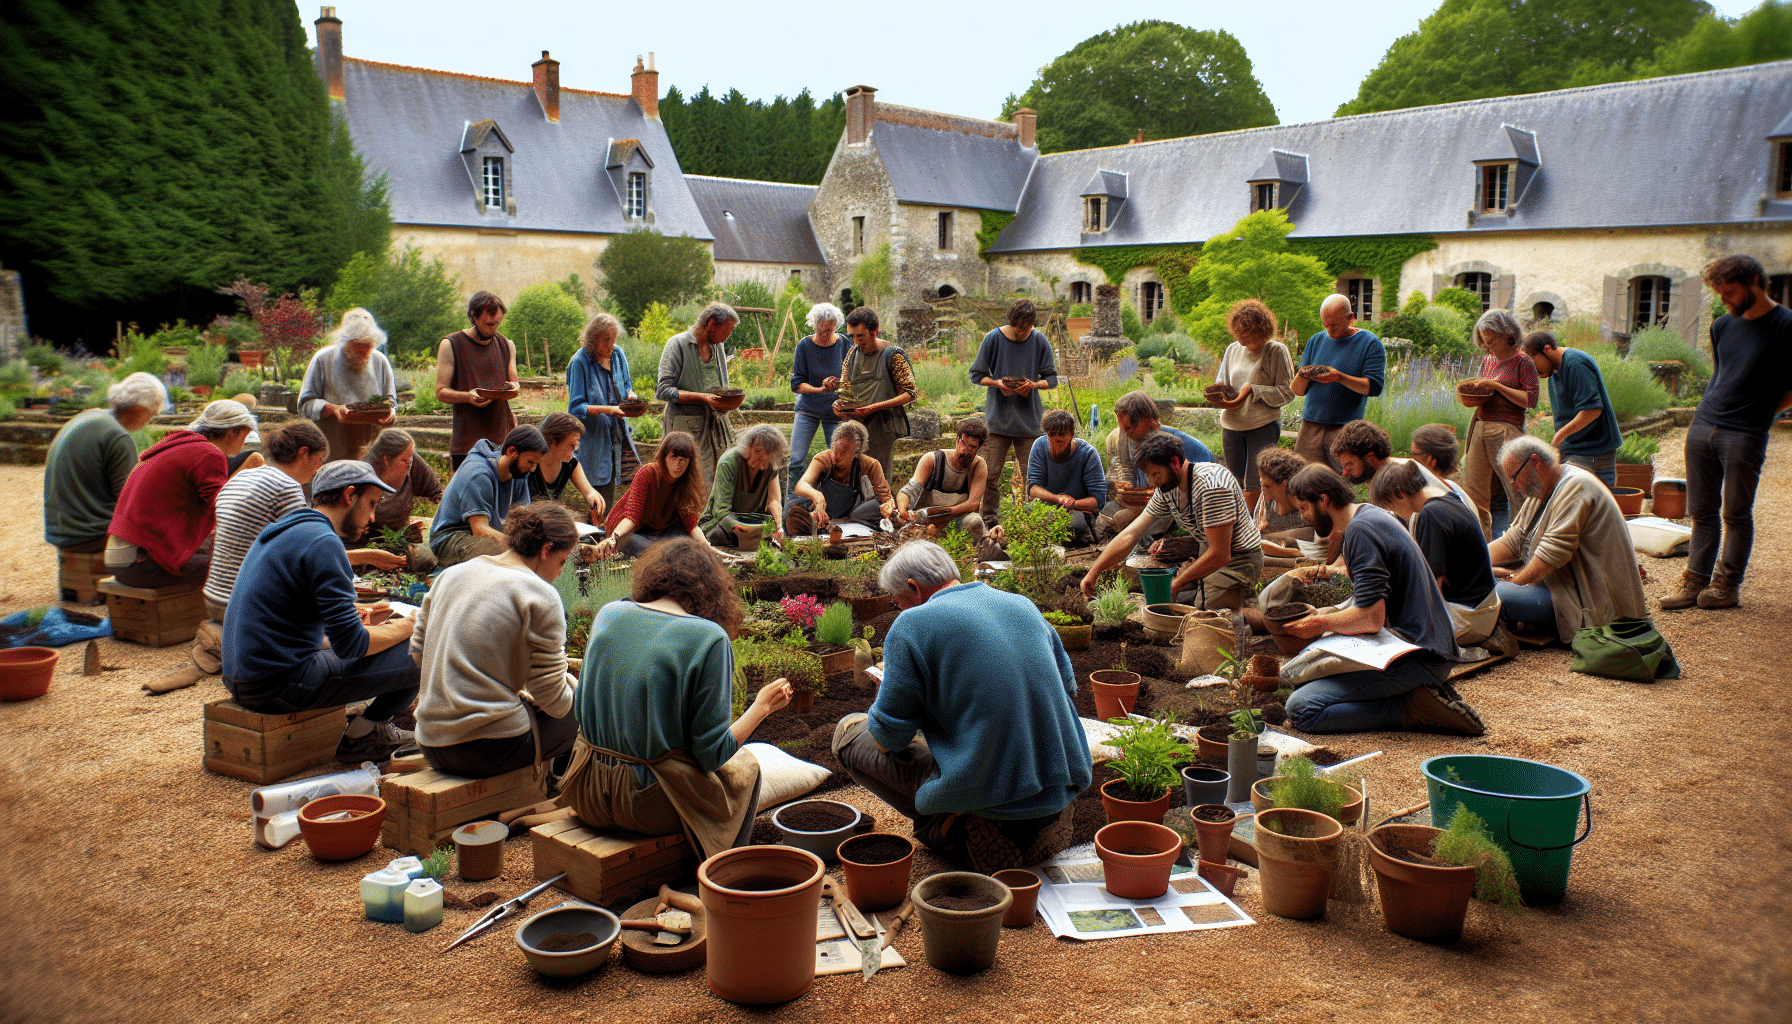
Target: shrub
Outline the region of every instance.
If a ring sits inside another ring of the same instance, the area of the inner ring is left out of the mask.
[[[1523,906],[1519,887],[1508,854],[1493,841],[1491,830],[1483,819],[1460,804],[1446,830],[1432,840],[1431,855],[1439,861],[1477,868],[1474,897],[1484,902],[1514,909]]]
[[[1168,791],[1176,784],[1178,773],[1176,762],[1193,756],[1193,751],[1173,734],[1171,727],[1173,716],[1167,715],[1163,718],[1134,723],[1127,719],[1114,719],[1130,723],[1132,728],[1110,740],[1109,744],[1122,750],[1122,757],[1109,765],[1122,777],[1134,797],[1154,799]]]
[[[1178,331],[1180,323],[1172,308],[1166,307],[1152,320],[1149,326],[1150,331],[1161,334],[1170,334]]]
[[[683,331],[684,327],[673,321],[665,306],[658,302],[651,302],[645,308],[633,333],[641,343],[653,346],[655,350],[654,371],[657,375],[658,352],[669,338]],[[636,362],[631,352],[630,359],[632,368]]]
[[[1322,777],[1313,762],[1306,757],[1292,756],[1283,759],[1278,766],[1278,778],[1269,788],[1274,805],[1279,808],[1296,808],[1314,811],[1336,819],[1351,796],[1344,785]]]
[[[203,344],[190,348],[187,358],[187,381],[189,386],[206,386],[217,388],[222,382],[222,368],[227,358],[228,352],[223,345]]]
[[[47,344],[34,344],[24,348],[20,355],[23,361],[30,366],[52,376],[63,372],[64,360],[60,353],[52,346]]]
[[[1265,210],[1242,217],[1231,229],[1206,241],[1188,278],[1205,295],[1186,319],[1187,332],[1217,355],[1231,342],[1226,327],[1227,312],[1237,299],[1254,296],[1264,302],[1287,333],[1308,338],[1321,327],[1317,313],[1322,300],[1335,289],[1336,276],[1316,257],[1292,251],[1286,236],[1295,228],[1283,210]]]
[[[413,245],[391,254],[356,253],[340,273],[323,304],[333,323],[339,322],[342,314],[356,306],[367,309],[387,334],[389,355],[433,356],[443,338],[466,326],[458,279],[451,277],[438,256],[425,259],[422,251]]]
[[[1587,350],[1601,342],[1603,332],[1600,320],[1596,315],[1583,313],[1569,315],[1553,332],[1560,347]]]
[[[556,282],[540,282],[524,288],[510,304],[499,330],[517,345],[519,351],[528,353],[531,362],[538,359],[542,344],[546,342],[552,366],[563,370],[578,347],[580,335],[586,320],[582,307]]]
[[[1452,355],[1474,355],[1479,352],[1471,337],[1474,319],[1447,305],[1433,305],[1423,309],[1418,315],[1428,323],[1434,334],[1434,352]]]
[[[1463,289],[1455,287],[1444,288],[1431,300],[1433,305],[1441,305],[1454,308],[1472,320],[1478,319],[1483,311],[1480,298]]]
[[[114,375],[119,381],[136,372],[144,372],[158,377],[167,369],[168,360],[156,335],[147,337],[138,333],[133,325],[125,333],[118,353],[120,361]]]
[[[1145,327],[1136,309],[1128,300],[1122,303],[1122,333],[1137,345],[1145,336]]]
[[[1712,371],[1710,359],[1703,351],[1683,340],[1678,331],[1664,326],[1651,326],[1635,334],[1629,346],[1628,359],[1645,363],[1669,360],[1679,360],[1687,366],[1689,374],[1695,379],[1709,378]]]
[[[1654,379],[1645,361],[1619,357],[1611,346],[1603,344],[1588,347],[1587,351],[1592,355],[1602,374],[1616,417],[1622,423],[1672,405],[1672,398]]]
[[[1408,297],[1400,311],[1404,313],[1415,314],[1423,313],[1428,307],[1429,303],[1423,293],[1415,290]]]
[[[849,603],[838,601],[829,605],[815,621],[815,635],[819,642],[839,647],[846,647],[852,639],[852,611]]]
[[[1457,401],[1455,389],[1460,380],[1472,374],[1465,363],[1447,358],[1415,356],[1402,367],[1389,373],[1382,394],[1367,399],[1365,418],[1384,427],[1388,431],[1392,448],[1397,452],[1410,450],[1411,434],[1417,427],[1430,423],[1454,425],[1459,437],[1465,437],[1472,412]]]

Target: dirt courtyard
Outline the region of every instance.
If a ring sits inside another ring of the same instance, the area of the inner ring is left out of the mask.
[[[1360,733],[1327,744],[1343,754],[1385,751],[1369,775],[1378,811],[1424,801],[1420,761],[1435,754],[1482,752],[1532,758],[1577,772],[1592,781],[1592,836],[1575,852],[1567,900],[1497,928],[1475,913],[1461,942],[1434,946],[1394,936],[1373,916],[1295,923],[1263,912],[1254,870],[1236,900],[1257,926],[1083,943],[1052,938],[1043,924],[1004,932],[996,966],[966,978],[928,968],[917,928],[897,941],[909,964],[862,984],[856,976],[821,978],[804,998],[767,1010],[746,1010],[711,996],[699,970],[660,978],[636,973],[617,960],[581,979],[543,980],[524,964],[507,927],[443,956],[439,950],[479,913],[449,910],[444,926],[423,935],[364,920],[356,883],[395,854],[382,848],[350,863],[315,862],[302,840],[272,853],[252,844],[247,785],[201,768],[201,705],[225,694],[215,682],[155,697],[139,686],[185,661],[186,645],[161,651],[103,640],[103,663],[118,670],[83,677],[80,646],[67,647],[48,696],[0,708],[0,1024],[58,1021],[622,1021],[1064,1020],[1455,1021],[1786,1021],[1792,1014],[1792,814],[1772,789],[1792,784],[1782,725],[1792,718],[1791,677],[1774,623],[1792,621],[1792,432],[1775,430],[1756,507],[1757,535],[1741,610],[1665,612],[1656,619],[1685,669],[1684,679],[1643,686],[1571,674],[1566,648],[1533,651],[1467,679],[1461,688],[1490,726],[1483,739]],[[54,551],[41,541],[41,467],[0,466],[0,517],[16,525],[0,542],[0,615],[55,598]],[[487,883],[444,879],[451,893],[515,895],[533,884],[529,840],[507,842],[505,874]],[[1645,560],[1651,604],[1679,578],[1685,559]],[[908,823],[855,786],[830,795],[876,813],[884,827],[906,832]],[[1664,435],[1657,475],[1680,477],[1683,430]],[[918,856],[915,879],[941,863]]]

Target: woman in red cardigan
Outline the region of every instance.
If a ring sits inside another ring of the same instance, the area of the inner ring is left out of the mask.
[[[172,431],[143,454],[125,483],[112,519],[106,549],[106,566],[122,586],[157,588],[188,580],[203,580],[209,568],[209,542],[215,528],[215,499],[229,475],[228,461],[240,453],[255,423],[247,407],[235,401],[223,400],[211,402],[199,418],[183,430]]]
[[[608,534],[596,547],[596,557],[607,557],[618,551],[631,558],[660,540],[689,535],[705,545],[709,543],[697,525],[707,501],[707,488],[701,474],[692,470],[697,451],[691,434],[675,430],[664,436],[653,463],[639,468],[625,494],[612,509],[605,524]]]

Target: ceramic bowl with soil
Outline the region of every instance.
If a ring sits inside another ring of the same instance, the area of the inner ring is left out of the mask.
[[[1015,390],[1027,383],[1027,379],[1019,376],[1005,376],[1000,379],[1002,386],[1010,390]]]
[[[369,852],[378,840],[386,812],[386,800],[376,796],[357,794],[340,794],[318,798],[307,803],[299,810],[299,824],[303,835],[314,857],[320,860],[346,860],[360,857]]]
[[[1497,393],[1494,383],[1484,378],[1471,378],[1461,382],[1457,388],[1457,396],[1462,403],[1471,407],[1482,405]]]
[[[1313,380],[1328,375],[1333,372],[1333,368],[1326,365],[1308,365],[1300,368],[1297,372],[1300,376]]]
[[[644,414],[648,408],[648,403],[644,400],[637,397],[625,400],[618,405],[618,409],[627,417],[638,417]]]
[[[479,399],[500,400],[509,400],[516,397],[519,391],[516,385],[512,384],[502,388],[474,388],[472,393]]]
[[[1315,611],[1314,606],[1304,603],[1292,602],[1272,606],[1263,610],[1263,617],[1267,627],[1272,634],[1287,635],[1285,624],[1310,615]]]
[[[517,928],[514,939],[527,962],[541,974],[554,977],[572,977],[587,973],[605,963],[621,930],[620,921],[614,914],[601,908],[568,906],[550,909],[534,915]]]
[[[348,404],[344,407],[346,411],[341,421],[347,423],[370,423],[382,421],[393,412],[392,404],[382,399]]]
[[[726,412],[736,410],[745,402],[746,394],[744,389],[732,387],[714,388],[710,393],[720,400],[713,408],[719,412]]]
[[[1228,384],[1212,384],[1203,389],[1203,396],[1210,401],[1231,402],[1237,398],[1238,392],[1236,388]]]
[[[859,830],[863,817],[857,809],[848,804],[831,800],[803,800],[786,805],[773,813],[773,822],[781,832],[784,844],[812,853],[828,864],[836,863],[839,845]]]

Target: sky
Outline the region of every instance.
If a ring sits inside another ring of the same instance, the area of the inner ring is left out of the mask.
[[[655,52],[662,96],[673,85],[689,96],[708,84],[714,93],[736,87],[750,100],[795,95],[806,87],[819,100],[859,83],[875,87],[882,102],[984,118],[998,118],[1004,97],[1025,91],[1042,67],[1084,39],[1122,24],[1157,18],[1207,30],[1225,29],[1241,41],[1282,124],[1325,119],[1350,98],[1396,37],[1412,32],[1440,0],[1227,2],[1146,0],[1037,0],[1019,5],[960,0],[863,0],[853,3],[794,0],[761,4],[510,0],[339,0],[345,56],[527,82],[543,48],[559,60],[562,86],[627,94],[635,56]],[[1712,5],[1723,15],[1736,18],[1756,4],[1722,0]],[[320,6],[301,0],[300,12],[310,34]]]

